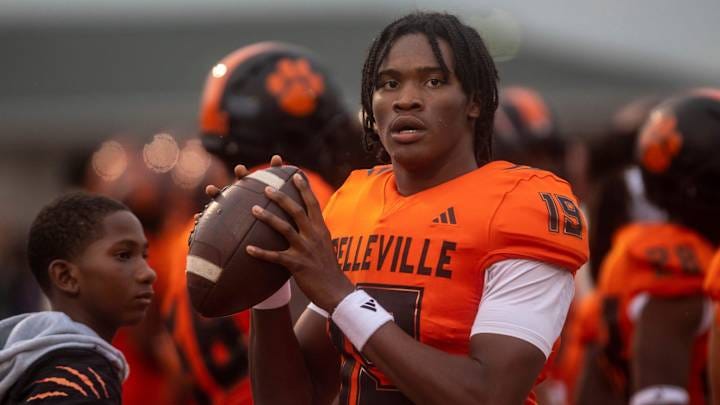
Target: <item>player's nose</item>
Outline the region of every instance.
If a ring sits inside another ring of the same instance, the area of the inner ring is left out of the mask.
[[[407,84],[409,85],[404,85],[398,90],[397,97],[392,103],[393,108],[396,112],[417,110],[422,109],[424,103],[420,91],[415,86]]]

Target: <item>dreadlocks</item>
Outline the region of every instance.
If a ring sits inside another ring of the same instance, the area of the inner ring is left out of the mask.
[[[380,141],[379,136],[374,129],[375,119],[372,109],[372,97],[376,87],[378,69],[396,40],[404,35],[420,33],[426,36],[431,46],[433,53],[445,76],[449,76],[450,70],[443,59],[438,43],[438,38],[447,41],[453,51],[455,72],[468,99],[479,101],[481,108],[481,113],[476,121],[474,145],[476,161],[481,165],[488,162],[492,155],[492,134],[494,115],[498,105],[497,71],[493,61],[482,39],[476,30],[464,24],[455,16],[442,13],[430,13],[418,12],[403,17],[388,25],[372,43],[363,67],[361,90],[363,137],[363,144],[368,152],[374,152],[381,161],[386,163],[390,160]]]

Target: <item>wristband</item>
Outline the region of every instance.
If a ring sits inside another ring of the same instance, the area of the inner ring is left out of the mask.
[[[631,398],[630,405],[648,405],[671,404],[689,404],[689,396],[687,390],[681,387],[669,385],[656,385],[654,386],[647,387],[635,393]]]
[[[279,308],[286,305],[290,302],[291,296],[291,290],[290,281],[288,278],[288,281],[274,293],[263,301],[253,306],[253,309],[258,310],[266,310]]]
[[[355,347],[357,350],[362,351],[365,344],[375,331],[387,322],[394,321],[394,318],[373,298],[366,292],[362,290],[356,290],[344,298],[337,306],[333,312],[331,317],[334,322]]]

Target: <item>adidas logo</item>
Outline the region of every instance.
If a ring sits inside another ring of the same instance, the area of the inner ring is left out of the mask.
[[[371,299],[361,305],[361,308],[367,309],[372,311],[375,312],[377,311],[376,307],[376,303],[374,299]]]
[[[443,212],[437,217],[432,220],[433,223],[456,224],[457,224],[456,218],[454,210],[454,207],[450,207]]]

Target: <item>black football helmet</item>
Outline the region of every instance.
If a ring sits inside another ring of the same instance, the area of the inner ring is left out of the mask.
[[[653,110],[641,131],[637,144],[637,158],[641,168],[648,198],[657,205],[667,211],[671,218],[700,231],[718,243],[720,234],[720,144],[720,90],[702,89],[674,97],[662,103]]]
[[[342,171],[336,151],[350,142],[355,142],[361,148],[359,134],[351,129],[355,122],[345,109],[338,89],[325,70],[310,52],[297,46],[276,42],[262,42],[243,47],[228,55],[212,68],[207,78],[201,103],[200,121],[202,142],[207,150],[223,159],[230,168],[241,162],[249,167],[267,163],[273,154],[280,154],[288,162],[316,171],[325,177],[328,171]]]
[[[565,147],[564,139],[559,136],[556,120],[554,116],[544,100],[538,92],[532,89],[524,87],[508,87],[501,92],[499,105],[494,122],[493,149],[493,155],[495,159],[506,160],[519,164],[523,164],[552,171],[562,176]]]

